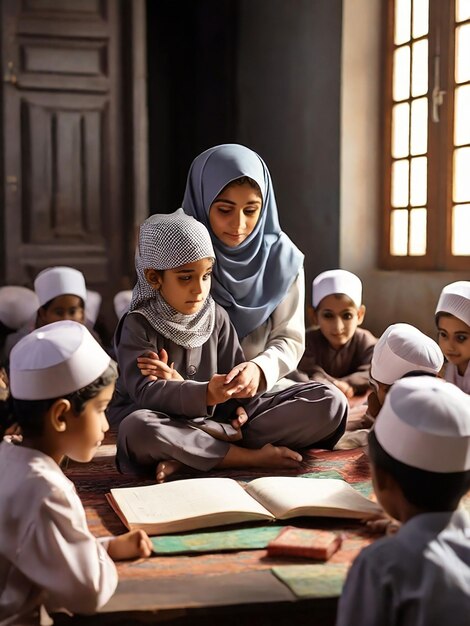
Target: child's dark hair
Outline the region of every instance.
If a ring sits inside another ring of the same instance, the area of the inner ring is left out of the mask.
[[[435,314],[435,322],[436,326],[438,326],[440,318],[442,317],[446,317],[449,318],[456,317],[452,314],[444,311],[440,311]]]
[[[369,433],[368,440],[369,456],[372,464],[390,474],[399,485],[409,503],[425,511],[434,512],[452,511],[456,509],[462,496],[470,489],[470,470],[462,472],[441,473],[424,470],[410,466],[391,457],[380,444],[373,429]]]
[[[262,193],[260,187],[257,182],[253,179],[247,176],[243,176],[234,180],[229,183],[222,189],[220,193],[221,193],[228,188],[235,185],[241,186],[242,185],[247,184],[255,190],[259,195],[262,199]]]
[[[25,436],[32,437],[41,436],[43,429],[43,418],[49,409],[58,399],[63,398],[69,400],[73,411],[78,415],[82,413],[87,402],[98,395],[102,389],[106,387],[117,379],[117,367],[115,362],[111,360],[110,364],[102,375],[88,385],[72,393],[52,399],[38,400],[19,400],[10,396],[6,401],[0,402],[0,438],[4,435],[7,429],[16,424],[21,428],[21,433]]]

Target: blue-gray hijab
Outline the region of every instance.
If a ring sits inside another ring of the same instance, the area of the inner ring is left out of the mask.
[[[303,255],[284,232],[280,229],[277,207],[269,171],[263,160],[254,152],[246,147],[236,144],[225,144],[208,149],[197,157],[190,167],[182,206],[185,212],[200,221],[208,228],[216,254],[212,284],[212,294],[215,300],[226,309],[240,339],[246,336],[265,322],[283,299],[296,278],[303,264]],[[222,243],[213,233],[209,221],[210,206],[221,190],[231,182],[245,175],[256,181],[261,190],[263,203],[259,219],[252,234],[237,247],[232,248]]]

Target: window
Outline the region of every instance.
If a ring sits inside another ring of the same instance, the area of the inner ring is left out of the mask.
[[[388,0],[385,88],[384,203],[382,266],[391,269],[470,269],[470,0]]]

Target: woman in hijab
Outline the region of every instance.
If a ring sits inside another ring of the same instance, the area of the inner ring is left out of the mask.
[[[236,373],[243,388],[242,395],[252,396],[258,392],[271,390],[278,381],[296,368],[305,348],[303,255],[284,232],[280,228],[276,203],[270,173],[263,160],[252,150],[238,144],[226,144],[208,149],[194,160],[189,171],[183,203],[184,211],[204,224],[210,232],[217,259],[213,273],[212,294],[215,300],[226,309],[237,332],[247,360],[228,375],[229,380]]]
[[[292,447],[332,447],[344,431],[348,404],[341,392],[325,384],[294,384],[283,377],[295,370],[305,348],[303,255],[280,227],[270,172],[261,157],[248,148],[237,144],[225,144],[208,149],[197,157],[190,167],[183,202],[184,211],[204,224],[210,233],[216,257],[213,271],[211,292],[214,300],[226,309],[239,337],[246,361],[239,364],[228,373],[226,379],[227,385],[236,377],[240,391],[234,397],[242,398],[268,392],[278,409],[279,423],[271,415],[268,421],[261,414],[250,420],[244,429],[244,440],[261,446],[267,436],[271,442],[275,430],[275,440]],[[289,404],[289,420],[283,410]]]

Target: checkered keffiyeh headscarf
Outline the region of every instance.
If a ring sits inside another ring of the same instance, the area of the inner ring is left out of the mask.
[[[209,294],[202,307],[197,313],[190,315],[182,314],[169,305],[159,293],[148,284],[143,270],[148,269],[164,270],[171,269],[206,258],[216,258],[209,234],[205,226],[193,218],[185,214],[181,208],[174,213],[169,215],[161,214],[152,215],[140,226],[139,241],[135,256],[135,264],[137,276],[137,282],[134,288],[129,310],[142,314],[157,331],[165,337],[186,348],[198,347],[205,343],[213,331],[215,319],[215,303]]]

